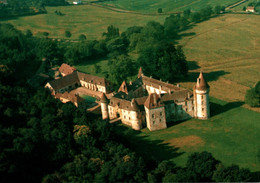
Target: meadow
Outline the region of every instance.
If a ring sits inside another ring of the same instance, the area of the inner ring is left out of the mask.
[[[208,0],[159,0],[161,1],[155,0],[141,0],[143,1],[137,0],[116,0],[114,1],[103,1],[102,4],[109,5],[118,8],[146,13],[157,13],[158,8],[162,8],[162,9],[164,13],[173,12],[178,12],[183,11],[190,8],[193,11],[197,11],[209,5],[213,7],[217,5],[227,6],[228,5],[238,2],[238,0],[220,0],[216,1]]]
[[[211,87],[210,95],[226,101],[244,101],[244,96],[247,89],[254,86],[256,82],[260,80],[260,34],[259,30],[260,24],[260,16],[252,15],[226,14],[195,25],[191,28],[181,33],[179,43],[183,46],[184,52],[189,62],[190,70],[188,82],[182,82],[181,84],[186,87],[191,88],[193,86],[199,71],[205,72],[205,78],[208,80]]]
[[[163,22],[166,16],[162,15],[154,16],[144,15],[140,15],[125,13],[121,13],[94,6],[88,5],[81,5],[77,6],[70,6],[50,7],[46,7],[48,13],[34,16],[30,16],[18,17],[13,19],[0,21],[3,23],[9,23],[13,24],[16,28],[25,32],[28,29],[30,29],[34,35],[41,36],[43,32],[48,32],[50,38],[66,38],[64,33],[66,30],[70,31],[72,35],[71,39],[78,39],[79,34],[85,34],[88,40],[98,39],[102,37],[102,33],[106,31],[107,27],[112,24],[119,28],[121,32],[126,30],[128,27],[136,25],[141,26],[152,20],[160,22]],[[55,11],[59,11],[65,15],[60,16],[55,13]]]
[[[211,97],[211,119],[205,120],[191,119],[187,121],[176,123],[170,123],[167,129],[151,132],[146,128],[139,132],[119,124],[117,133],[121,134],[126,139],[130,141],[130,147],[134,149],[149,161],[153,159],[160,160],[166,160],[170,159],[176,163],[177,165],[184,166],[189,155],[193,152],[198,152],[207,151],[212,153],[215,158],[221,161],[228,166],[233,164],[237,164],[241,167],[248,168],[252,171],[259,171],[260,167],[257,157],[257,152],[260,148],[260,144],[259,142],[260,136],[259,131],[260,127],[260,123],[256,122],[260,120],[260,113],[259,113],[240,107],[241,103],[238,102],[228,103]]]

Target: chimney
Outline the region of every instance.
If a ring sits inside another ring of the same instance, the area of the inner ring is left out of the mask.
[[[153,96],[154,100],[154,104],[157,104],[156,98],[156,94],[154,92]]]

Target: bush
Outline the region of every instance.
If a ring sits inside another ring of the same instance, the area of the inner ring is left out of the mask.
[[[256,107],[260,105],[260,81],[259,81],[254,88],[247,90],[245,97],[245,103],[251,106],[252,107]]]
[[[70,38],[72,34],[71,33],[71,32],[67,30],[66,32],[65,30],[65,37]]]
[[[163,13],[162,8],[158,8],[157,12],[160,13],[162,13],[162,11]]]

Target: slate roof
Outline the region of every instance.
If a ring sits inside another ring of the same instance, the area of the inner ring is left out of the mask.
[[[49,83],[54,90],[58,90],[67,87],[65,86],[69,86],[75,83],[78,83],[79,81],[78,75],[77,72],[73,72],[73,73],[58,79],[53,80],[49,82]]]
[[[78,74],[79,80],[80,80],[94,84],[103,86],[107,86],[108,85],[108,81],[104,78],[92,75],[86,74],[81,72],[77,72]]]
[[[205,90],[209,89],[209,85],[208,84],[204,78],[203,74],[201,71],[200,74],[198,78],[197,77],[197,82],[195,86],[196,89],[199,90]]]

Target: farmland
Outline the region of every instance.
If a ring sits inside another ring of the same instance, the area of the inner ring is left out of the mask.
[[[48,13],[34,16],[28,16],[20,17],[8,20],[0,21],[3,23],[11,23],[17,28],[23,31],[30,29],[34,35],[41,36],[43,32],[48,32],[50,38],[65,38],[64,32],[67,30],[72,33],[71,39],[77,39],[80,34],[85,34],[87,37],[87,39],[98,39],[102,37],[102,33],[105,32],[107,27],[112,24],[119,28],[121,32],[122,31],[131,26],[137,25],[138,26],[145,25],[148,21],[155,20],[153,21],[163,22],[166,16],[161,15],[156,16],[140,15],[116,12],[102,8],[94,6],[88,5],[82,5],[78,6],[49,7],[46,8]],[[55,14],[55,11],[59,11],[65,15],[61,16]]]
[[[163,0],[159,1],[155,0],[146,0],[142,1],[134,0],[117,0],[113,1],[104,1],[103,4],[109,5],[114,7],[119,8],[135,11],[149,13],[157,13],[157,8],[162,8],[163,12],[179,12],[189,8],[193,11],[197,11],[209,5],[213,7],[217,5],[221,5],[226,6],[234,3],[238,1],[239,0],[220,0],[216,1],[208,0],[179,0]]]

